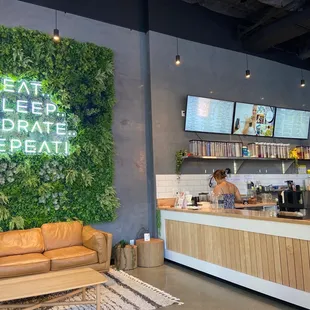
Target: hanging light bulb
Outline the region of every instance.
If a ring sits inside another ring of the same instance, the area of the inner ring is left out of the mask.
[[[306,84],[304,79],[301,79],[301,84],[300,85],[301,87],[305,87]]]
[[[246,65],[245,78],[248,79],[252,76],[251,75],[249,68],[248,70],[248,56],[246,53]]]
[[[53,39],[55,42],[59,42],[60,41],[60,37],[59,30],[57,27],[57,10],[55,10],[55,28],[53,34]]]
[[[177,53],[175,61],[175,63],[178,67],[181,63],[181,58],[179,54],[178,39],[177,37]]]
[[[301,68],[301,80],[300,87],[305,87],[306,85],[305,79],[304,79],[303,75],[303,71]]]
[[[56,29],[54,29],[53,38],[53,40],[57,42],[60,41],[59,31],[56,27]]]

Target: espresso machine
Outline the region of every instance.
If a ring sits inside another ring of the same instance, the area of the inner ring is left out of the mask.
[[[288,188],[278,194],[278,200],[279,208],[278,217],[298,219],[310,219],[310,191],[301,191],[300,186],[298,185],[294,185],[293,181],[287,181]]]

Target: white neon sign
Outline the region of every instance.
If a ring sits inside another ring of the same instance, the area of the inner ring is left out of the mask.
[[[2,89],[0,93],[0,153],[11,153],[23,151],[26,154],[39,154],[44,153],[58,155],[68,155],[70,150],[69,138],[73,138],[77,135],[75,131],[69,131],[65,113],[58,111],[56,104],[51,101],[49,95],[42,93],[41,83],[36,81],[28,81],[24,80],[16,81],[6,77],[1,79]]]

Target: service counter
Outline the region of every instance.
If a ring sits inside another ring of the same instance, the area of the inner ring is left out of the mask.
[[[230,210],[214,210],[210,209],[194,210],[185,210],[162,206],[160,206],[161,220],[161,237],[165,242],[165,258],[206,273],[270,296],[310,309],[310,220],[300,220],[277,218],[272,211]]]

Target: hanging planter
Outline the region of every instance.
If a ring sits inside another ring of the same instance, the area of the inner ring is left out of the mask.
[[[187,155],[187,151],[184,149],[176,152],[175,156],[176,164],[175,171],[177,175],[178,181],[180,178],[181,174],[181,170],[185,155],[186,157]]]

